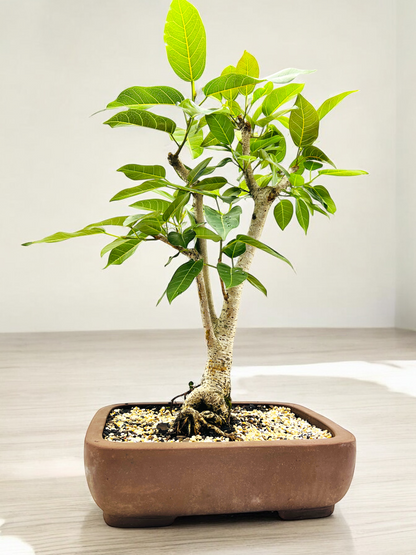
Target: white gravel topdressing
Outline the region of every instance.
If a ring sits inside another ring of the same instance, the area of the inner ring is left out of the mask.
[[[327,430],[323,430],[296,416],[289,408],[270,405],[256,405],[240,406],[236,405],[232,410],[231,423],[239,441],[296,440],[323,439],[333,437]],[[174,420],[179,409],[176,405],[172,409],[168,406],[147,408],[135,407],[113,409],[109,415],[104,429],[103,436],[106,440],[116,442],[178,442],[182,441],[197,442],[229,442],[229,438],[206,435],[196,435],[189,438],[181,437],[166,439],[166,430]]]

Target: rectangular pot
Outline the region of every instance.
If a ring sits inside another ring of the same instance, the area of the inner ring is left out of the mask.
[[[171,524],[177,516],[271,511],[276,511],[281,518],[288,520],[329,516],[333,511],[334,505],[344,497],[352,480],[355,464],[356,440],[352,434],[328,419],[302,406],[288,403],[239,402],[238,405],[262,404],[288,407],[298,416],[318,427],[330,431],[333,438],[312,440],[282,440],[211,443],[198,442],[152,443],[111,442],[103,438],[103,431],[109,412],[116,408],[162,406],[167,403],[131,403],[111,405],[100,409],[93,418],[86,434],[84,455],[86,476],[91,494],[98,506],[103,510],[105,522],[111,526],[126,527],[160,526]]]

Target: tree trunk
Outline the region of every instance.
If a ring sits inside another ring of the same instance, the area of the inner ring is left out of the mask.
[[[171,431],[176,434],[191,435],[212,430],[215,434],[235,438],[232,433],[226,431],[230,423],[231,401],[231,381],[230,377],[233,355],[233,348],[239,310],[244,282],[239,285],[228,290],[223,305],[221,313],[212,328],[207,328],[204,322],[207,342],[207,361],[200,386],[194,389],[187,397]],[[266,189],[258,189],[254,195],[254,207],[251,223],[247,235],[255,239],[260,239],[272,201],[269,197],[271,193]],[[247,244],[246,251],[238,259],[236,266],[247,272],[250,268],[256,248]],[[207,319],[208,308],[201,303],[201,310],[203,322]]]

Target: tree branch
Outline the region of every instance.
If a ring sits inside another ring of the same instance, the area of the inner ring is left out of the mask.
[[[199,253],[204,262],[203,270],[197,277],[198,294],[199,294],[201,313],[203,323],[207,336],[207,341],[210,341],[208,336],[212,336],[213,341],[215,337],[214,326],[217,320],[213,298],[208,263],[207,240],[199,238],[197,242]],[[188,184],[188,179],[189,171],[180,160],[177,154],[168,153],[168,158],[169,164],[173,167],[180,178]],[[195,216],[197,223],[204,223],[203,206],[203,196],[194,192],[194,200]]]
[[[156,235],[155,239],[159,240],[175,249],[182,254],[183,254],[189,258],[194,260],[198,260],[200,257],[199,258],[199,253],[194,249],[188,249],[184,247],[171,244],[165,236],[161,235]]]

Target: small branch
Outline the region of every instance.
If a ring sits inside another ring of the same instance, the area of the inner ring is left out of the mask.
[[[182,254],[183,254],[189,258],[194,260],[198,260],[200,258],[199,253],[195,250],[197,249],[188,249],[184,247],[178,246],[171,244],[165,236],[161,235],[158,235],[154,238],[170,246]]]

